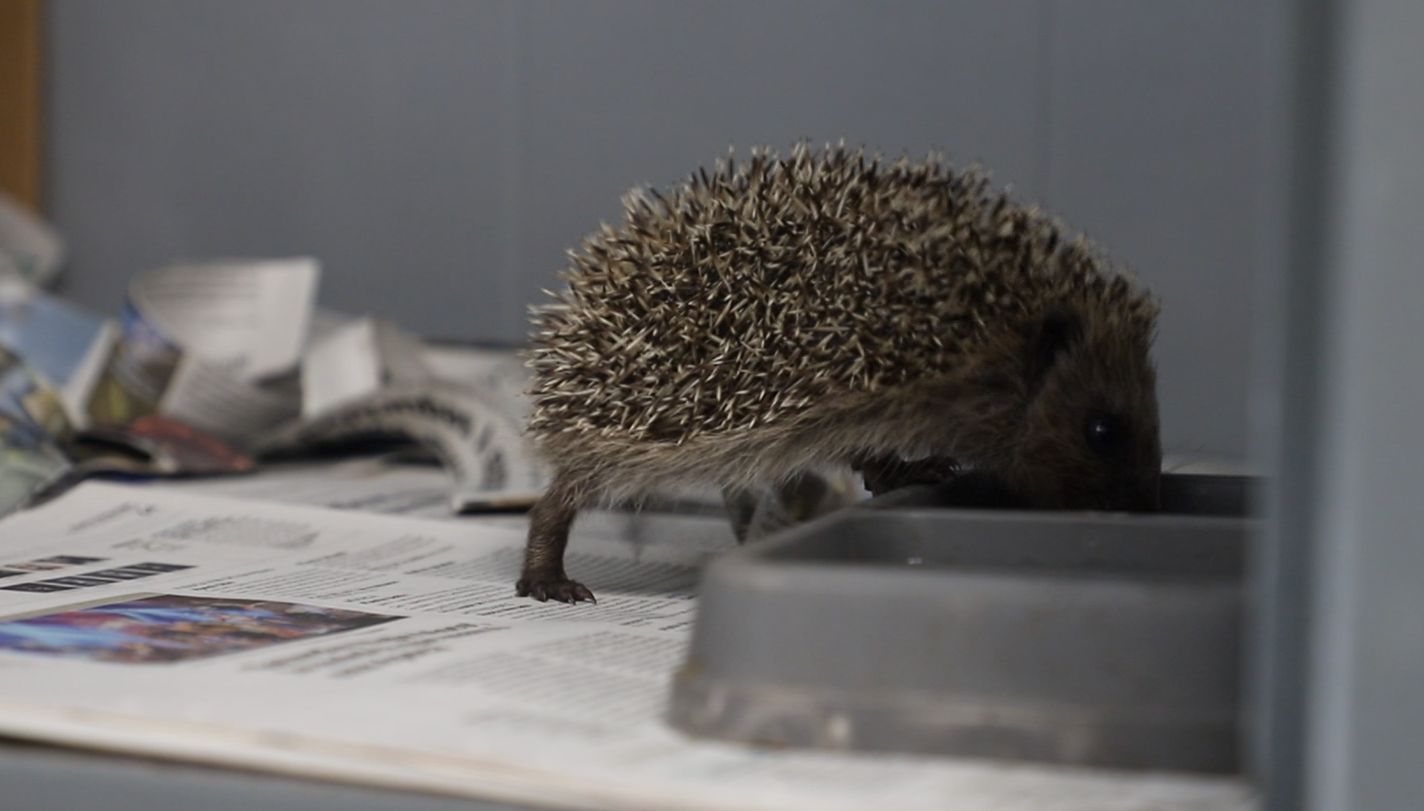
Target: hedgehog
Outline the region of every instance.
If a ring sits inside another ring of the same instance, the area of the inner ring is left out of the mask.
[[[800,143],[784,156],[760,147],[739,163],[732,154],[669,192],[635,190],[625,197],[623,222],[588,236],[561,275],[567,288],[533,311],[529,439],[550,470],[550,485],[533,507],[518,595],[570,603],[595,600],[590,590],[568,576],[562,563],[572,521],[582,507],[632,500],[669,485],[720,485],[725,492],[784,485],[809,471],[850,464],[875,492],[926,476],[968,471],[989,477],[1026,508],[1148,510],[1156,506],[1161,458],[1152,346],[1158,307],[1151,295],[1089,242],[1043,212],[993,189],[979,168],[959,170],[938,156],[890,162],[861,149]]]

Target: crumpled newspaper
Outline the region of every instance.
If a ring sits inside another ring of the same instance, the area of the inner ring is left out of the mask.
[[[63,242],[53,228],[35,216],[16,200],[0,192],[0,279],[21,280],[37,287],[48,286],[56,280],[65,255]]]
[[[57,391],[40,375],[24,365],[15,354],[0,346],[0,515],[24,507],[67,477],[71,471],[71,465],[58,443],[71,432]]]

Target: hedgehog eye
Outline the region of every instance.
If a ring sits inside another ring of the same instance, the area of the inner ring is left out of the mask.
[[[1110,414],[1102,414],[1093,417],[1088,421],[1086,429],[1086,439],[1089,446],[1097,453],[1104,454],[1117,450],[1123,443],[1125,439],[1125,433],[1120,419]]]

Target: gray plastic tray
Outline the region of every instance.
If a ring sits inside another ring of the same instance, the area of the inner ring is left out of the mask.
[[[934,506],[983,498],[971,488],[920,488],[898,492],[732,553],[712,563],[704,573],[696,625],[687,661],[674,680],[669,720],[690,734],[769,745],[945,753],[1121,767],[1219,771],[1236,770],[1243,559],[1248,528],[1244,479],[1174,476],[1164,484],[1164,513],[1143,515],[974,510]]]

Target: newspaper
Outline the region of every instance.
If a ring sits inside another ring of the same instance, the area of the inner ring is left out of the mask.
[[[51,488],[61,486],[72,471],[72,465],[57,442],[71,432],[61,404],[61,394],[0,343],[0,516],[24,506]]]
[[[597,606],[542,605],[511,594],[524,534],[506,522],[427,520],[191,495],[166,489],[90,483],[42,507],[0,520],[0,733],[40,741],[549,807],[641,809],[996,809],[1004,811],[1219,811],[1254,808],[1251,792],[1233,779],[1120,773],[963,760],[763,750],[688,740],[662,723],[663,699],[693,622],[696,567],[714,551],[667,534],[634,550],[621,541],[579,537],[570,551],[570,563],[601,596]]]
[[[188,262],[141,274],[129,287],[121,318],[106,319],[42,293],[27,276],[0,273],[0,347],[44,386],[59,392],[66,430],[43,438],[56,452],[37,457],[29,443],[0,422],[0,515],[22,504],[61,475],[76,477],[108,472],[171,476],[243,473],[256,467],[255,457],[306,455],[316,447],[348,446],[389,439],[420,445],[447,467],[446,509],[455,512],[526,508],[535,500],[547,481],[522,442],[527,374],[514,352],[426,346],[417,338],[380,319],[351,317],[316,308],[314,300],[320,269],[315,259],[295,258]]]
[[[307,339],[319,269],[314,259],[301,258],[280,260],[222,261],[176,265],[140,275],[130,287],[121,322],[123,332],[90,396],[85,418],[97,425],[124,425],[138,417],[158,412],[239,445],[297,416],[301,400],[296,369]]]
[[[455,513],[528,508],[548,483],[546,473],[529,452],[522,435],[529,404],[525,395],[528,373],[515,352],[465,347],[429,347],[389,323],[372,318],[351,319],[318,340],[304,358],[302,370],[303,418],[268,436],[255,447],[266,455],[282,455],[374,437],[396,437],[418,444],[440,461],[448,475],[446,506]]]
[[[0,345],[17,355],[59,390],[68,421],[77,428],[84,428],[86,404],[101,372],[105,360],[112,352],[119,335],[117,324],[111,319],[106,319],[38,291],[25,282],[0,276]]]
[[[290,456],[318,447],[356,443],[375,438],[397,438],[421,445],[443,463],[449,475],[447,508],[455,512],[528,507],[542,490],[546,479],[522,444],[523,372],[484,357],[453,360],[448,349],[427,362],[427,350],[417,338],[382,320],[315,311],[313,302],[319,269],[314,259],[184,264],[141,276],[132,286],[122,345],[109,367],[114,385],[128,394],[120,414],[95,415],[96,422],[123,424],[150,410],[199,428],[258,456]],[[451,373],[477,372],[479,376],[456,380]]]
[[[0,282],[8,280],[20,280],[36,286],[46,286],[55,282],[65,257],[65,248],[62,240],[52,227],[36,216],[18,201],[0,191]]]
[[[544,485],[544,474],[525,450],[520,421],[481,392],[465,386],[435,381],[383,388],[309,420],[297,422],[275,432],[255,448],[265,455],[279,455],[375,437],[398,437],[420,444],[439,459],[450,475],[447,502],[453,512],[526,508],[536,500]]]
[[[359,401],[393,385],[417,385],[427,383],[435,377],[424,360],[424,350],[419,341],[387,322],[373,318],[362,318],[348,321],[315,339],[306,354],[302,366],[302,416],[307,419],[318,417],[338,407]]]
[[[333,509],[424,518],[468,524],[469,518],[452,514],[448,508],[449,486],[445,470],[407,453],[397,452],[379,456],[366,456],[337,461],[299,461],[269,465],[253,476],[176,480],[164,486],[186,493],[325,507]],[[688,490],[672,494],[671,498],[651,499],[640,509],[591,509],[582,511],[571,535],[573,543],[582,544],[585,539],[619,542],[633,559],[659,539],[675,538],[679,547],[688,554],[723,551],[736,545],[733,528],[715,495]],[[477,526],[510,528],[522,533],[527,529],[527,517],[521,514],[487,514],[480,516]]]

